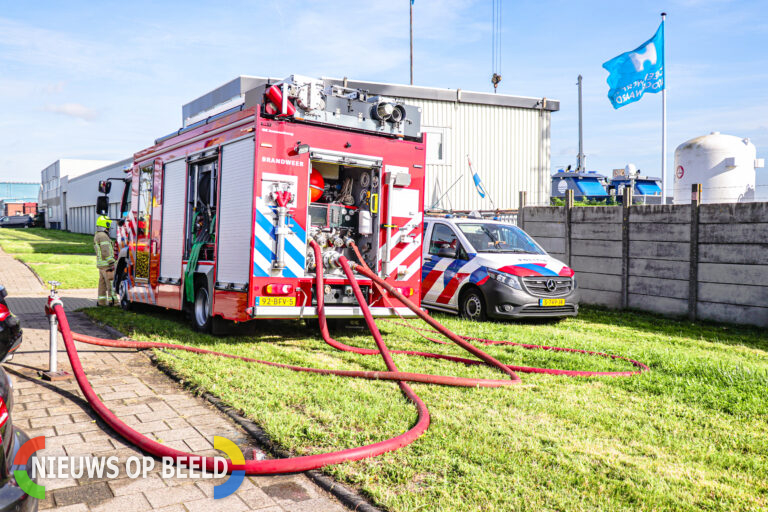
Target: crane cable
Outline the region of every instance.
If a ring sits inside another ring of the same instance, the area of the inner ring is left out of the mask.
[[[492,5],[492,73],[491,82],[494,87],[494,93],[497,92],[498,85],[502,78],[500,73],[501,63],[501,31],[502,9],[502,0],[493,0]]]

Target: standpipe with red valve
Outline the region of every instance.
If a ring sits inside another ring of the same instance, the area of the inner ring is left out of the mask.
[[[278,220],[277,227],[275,232],[276,236],[276,258],[273,264],[273,268],[277,270],[281,270],[285,268],[285,252],[284,248],[286,235],[290,234],[291,231],[286,222],[286,217],[290,217],[290,210],[287,205],[293,200],[293,196],[288,190],[278,191],[272,191],[272,196],[278,206],[277,209]]]
[[[73,376],[65,371],[58,370],[57,352],[58,348],[58,322],[54,309],[56,305],[63,306],[61,299],[59,298],[57,290],[61,283],[57,281],[47,281],[51,288],[45,308],[45,312],[49,319],[50,328],[49,335],[49,369],[46,371],[40,371],[39,374],[42,379],[51,381],[68,379]]]

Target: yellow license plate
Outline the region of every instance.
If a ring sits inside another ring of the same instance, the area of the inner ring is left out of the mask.
[[[284,297],[260,296],[255,298],[254,306],[286,306],[290,307],[296,305],[296,297]]]
[[[564,306],[565,304],[565,299],[540,299],[539,301],[539,305],[542,306]]]

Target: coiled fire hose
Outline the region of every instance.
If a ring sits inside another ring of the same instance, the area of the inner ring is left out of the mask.
[[[385,289],[442,334],[481,360],[480,361],[436,354],[411,351],[390,351],[383,341],[347,259],[342,257],[340,263],[349,280],[379,350],[352,347],[339,342],[330,337],[324,312],[323,293],[324,284],[322,266],[317,267],[316,287],[318,319],[322,335],[326,343],[338,349],[363,354],[378,354],[382,356],[388,371],[384,372],[335,370],[308,368],[265,361],[192,347],[167,343],[109,340],[73,333],[70,329],[67,318],[60,301],[52,303],[53,311],[57,318],[70,362],[78,384],[90,405],[103,420],[126,440],[146,452],[159,457],[170,457],[180,464],[202,463],[207,471],[214,471],[215,459],[187,453],[164,445],[141,434],[116,417],[96,395],[85,374],[73,340],[103,346],[144,349],[151,348],[174,349],[237,359],[298,371],[369,379],[396,380],[402,391],[416,406],[418,414],[416,422],[409,430],[395,437],[373,444],[328,453],[282,459],[249,460],[240,466],[227,459],[227,471],[244,470],[248,475],[296,472],[319,468],[326,465],[367,458],[398,449],[415,441],[429,427],[430,419],[427,407],[406,382],[418,382],[459,386],[499,387],[519,383],[520,379],[509,365],[505,365],[446,328],[424,313],[395,289],[366,268],[356,264],[355,269]],[[414,355],[475,364],[486,364],[496,368],[508,376],[506,380],[477,379],[399,372],[391,356],[392,353]],[[538,370],[542,373],[557,374],[563,370],[529,369],[524,371]],[[320,248],[311,240],[311,243],[319,262]],[[644,371],[646,366],[636,362]]]

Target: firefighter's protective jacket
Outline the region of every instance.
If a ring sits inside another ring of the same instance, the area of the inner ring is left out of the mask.
[[[115,262],[114,255],[113,243],[110,237],[105,231],[97,230],[94,236],[94,247],[96,254],[96,264],[97,268],[104,268],[113,267]]]

